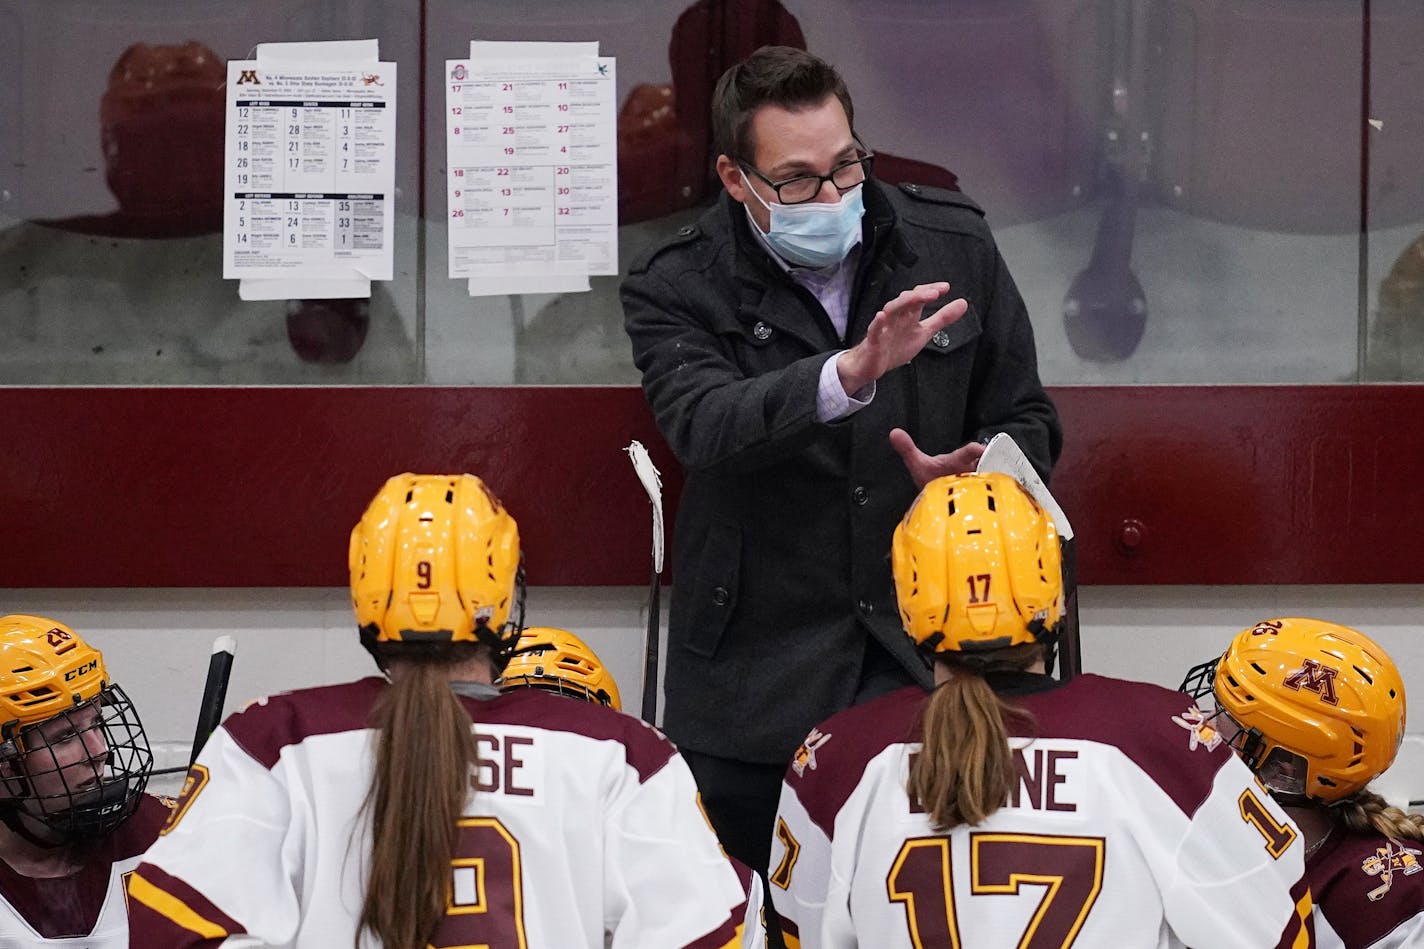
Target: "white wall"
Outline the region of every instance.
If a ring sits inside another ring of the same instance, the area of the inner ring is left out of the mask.
[[[104,652],[112,677],[130,693],[160,756],[159,766],[185,764],[213,638],[226,633],[239,643],[226,707],[230,712],[256,696],[291,688],[346,680],[374,673],[374,666],[359,645],[345,588],[285,588],[281,589],[174,589],[0,590],[0,611],[39,613],[66,622]],[[1098,587],[1079,590],[1085,670],[1175,687],[1188,667],[1219,653],[1236,632],[1260,619],[1289,615],[1313,616],[1355,626],[1379,641],[1400,665],[1408,693],[1424,698],[1424,586],[1369,586],[1175,587]],[[646,588],[544,588],[530,589],[526,616],[531,625],[559,626],[577,632],[599,653],[619,684],[625,710],[636,714],[640,707]],[[1419,715],[1410,732],[1424,734],[1424,715]]]

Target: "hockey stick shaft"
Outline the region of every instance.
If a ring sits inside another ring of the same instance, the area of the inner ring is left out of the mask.
[[[649,601],[649,611],[643,676],[642,719],[650,725],[656,724],[658,681],[660,662],[660,636],[661,618],[660,601],[661,575],[655,569],[650,582]]]
[[[656,725],[658,678],[660,662],[660,633],[661,623],[660,592],[664,545],[661,477],[644,446],[634,439],[626,449],[639,479],[652,505],[652,563],[646,631],[641,718],[650,725]]]
[[[214,642],[196,726],[189,767],[196,759],[206,741],[221,721],[235,652],[235,640],[230,636],[224,635],[217,638]]]
[[[1078,590],[1076,578],[1076,538],[1068,538],[1062,542],[1061,547],[1064,594],[1064,629],[1060,641],[1060,680],[1065,682],[1082,672],[1081,638],[1078,603]]]

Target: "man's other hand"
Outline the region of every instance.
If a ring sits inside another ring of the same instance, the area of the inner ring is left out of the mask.
[[[904,429],[895,428],[889,435],[892,446],[901,457],[910,473],[917,489],[921,489],[933,479],[947,475],[973,472],[986,446],[977,442],[970,442],[951,452],[932,456],[924,453],[916,445],[911,437]]]

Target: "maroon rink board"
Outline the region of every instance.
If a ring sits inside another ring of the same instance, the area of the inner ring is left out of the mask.
[[[0,388],[5,447],[0,473],[0,561],[4,587],[143,587],[344,586],[348,531],[385,477],[402,471],[478,473],[502,497],[520,522],[530,579],[537,585],[641,585],[649,578],[649,504],[623,449],[634,438],[645,442],[662,472],[671,521],[681,476],[636,387]],[[1424,533],[1424,385],[1355,386],[1065,387],[1051,390],[1062,415],[1067,444],[1051,485],[1076,531],[1080,584],[1424,583],[1424,559],[1414,548]]]

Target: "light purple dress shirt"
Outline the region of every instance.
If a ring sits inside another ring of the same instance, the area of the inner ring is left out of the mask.
[[[858,243],[840,264],[820,270],[790,265],[773,250],[761,230],[747,212],[753,233],[772,258],[792,279],[811,293],[822,306],[841,339],[845,340],[848,324],[848,313],[852,283],[860,250]],[[837,373],[837,360],[846,350],[839,350],[832,354],[823,365],[819,379],[816,408],[818,421],[827,422],[843,419],[871,402],[875,393],[874,381],[852,394],[846,393]]]

